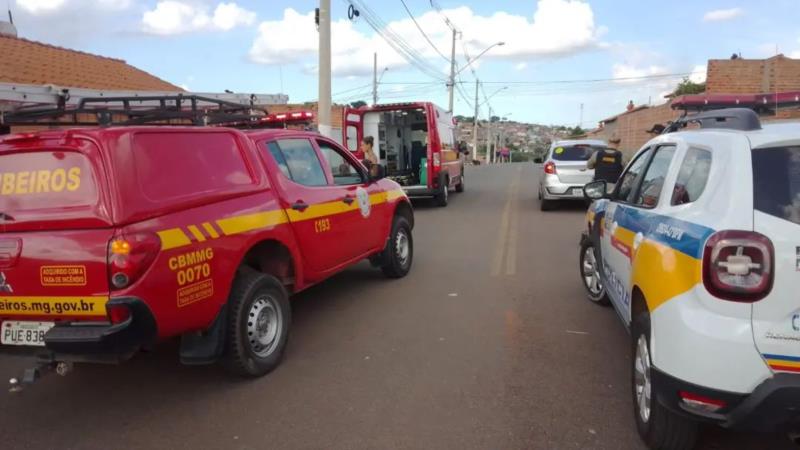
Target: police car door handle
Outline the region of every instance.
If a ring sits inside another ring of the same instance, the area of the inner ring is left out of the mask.
[[[346,195],[342,200],[345,204],[350,205],[355,201],[354,197],[350,196],[351,195]]]
[[[291,205],[291,208],[298,211],[302,212],[307,209],[309,205],[304,202],[300,200]]]

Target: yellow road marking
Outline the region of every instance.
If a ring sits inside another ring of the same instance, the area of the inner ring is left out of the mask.
[[[207,239],[195,225],[190,225],[186,228],[190,231],[197,241],[202,242],[203,242]]]
[[[519,169],[508,189],[508,197],[502,215],[491,271],[492,276],[499,276],[503,271],[505,261],[505,275],[514,275],[516,272],[517,246],[517,220],[516,201],[518,194],[521,175],[521,169]]]

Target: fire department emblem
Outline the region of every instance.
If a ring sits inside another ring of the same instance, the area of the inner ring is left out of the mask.
[[[5,274],[1,272],[0,273],[0,293],[13,293],[13,290],[10,284],[7,283]]]
[[[371,206],[368,192],[360,187],[356,189],[356,196],[358,204],[360,209],[361,215],[365,218],[369,217],[371,210]]]

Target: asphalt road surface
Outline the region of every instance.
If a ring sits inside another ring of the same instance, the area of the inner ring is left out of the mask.
[[[384,449],[405,448],[454,449],[643,449],[635,431],[631,408],[629,338],[612,310],[585,301],[578,276],[577,247],[583,212],[579,206],[541,213],[536,198],[537,171],[531,163],[469,168],[466,193],[452,196],[448,208],[438,208],[428,201],[416,202],[415,257],[412,273],[405,279],[390,281],[364,263],[294,298],[292,335],[283,365],[270,375],[256,380],[233,379],[217,367],[183,367],[177,362],[176,345],[169,343],[122,366],[79,366],[67,377],[50,376],[21,394],[0,394],[0,449],[280,449]],[[764,449],[793,448],[783,436],[739,434],[711,428],[704,433],[700,449]],[[26,363],[21,358],[1,357],[0,380],[16,376]]]

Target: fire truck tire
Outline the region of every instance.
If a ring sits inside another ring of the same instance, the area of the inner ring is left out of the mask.
[[[229,296],[229,311],[224,355],[222,361],[224,365],[231,373],[245,377],[258,377],[267,374],[279,365],[287,342],[291,319],[291,310],[288,294],[281,282],[275,277],[247,268],[242,268],[237,275]]]
[[[383,260],[381,266],[383,273],[390,278],[401,278],[405,276],[409,273],[413,259],[413,239],[410,226],[406,218],[399,215],[394,217],[391,232],[385,248],[382,254]]]
[[[632,328],[632,387],[635,422],[640,436],[650,449],[669,450],[689,450],[694,448],[699,428],[698,423],[671,411],[660,403],[654,394],[657,390],[650,372],[652,368],[649,345],[650,337],[650,321],[648,312],[642,312],[634,320]]]

